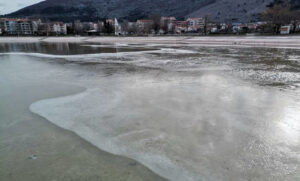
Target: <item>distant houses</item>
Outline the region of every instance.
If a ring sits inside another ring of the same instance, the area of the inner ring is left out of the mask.
[[[188,30],[188,22],[186,21],[176,21],[175,24],[175,32],[178,34],[186,33]]]
[[[113,35],[117,36],[130,35],[145,35],[154,34],[159,35],[172,34],[183,35],[188,34],[195,35],[218,34],[234,34],[257,33],[267,33],[272,31],[272,24],[269,22],[235,23],[218,23],[210,22],[204,17],[191,17],[184,20],[177,20],[176,17],[161,16],[151,16],[147,19],[139,19],[135,22],[130,22],[125,20],[109,19],[96,22],[85,22],[75,21],[70,23],[58,22],[44,22],[39,19],[15,18],[4,18],[0,19],[0,35],[9,35],[13,36],[26,35],[54,36],[75,35]],[[292,32],[300,32],[300,21],[295,21],[281,27],[281,34],[288,34]]]
[[[39,27],[38,30],[38,35],[42,35],[46,36],[53,35],[67,35],[67,25],[62,22],[52,22],[48,23],[40,23],[38,27]]]
[[[282,26],[280,29],[280,34],[285,35],[290,34],[291,28],[291,26],[287,25],[289,26]]]
[[[19,19],[14,19],[11,18],[7,19],[0,19],[0,25],[1,33],[6,33],[9,35],[33,35],[37,34],[38,30],[38,26],[40,22],[40,20]]]
[[[174,31],[177,19],[174,17],[169,17],[163,16],[162,18],[161,16],[160,23],[160,34],[165,33],[169,33]]]
[[[204,31],[205,26],[205,22],[206,23],[204,18],[189,18],[187,19],[188,27],[188,31],[191,32],[197,32],[201,30]]]
[[[65,24],[61,22],[54,22],[44,23],[39,19],[18,19],[6,18],[4,19],[0,19],[0,24],[1,34],[14,35],[66,35],[67,33],[67,29],[66,24]]]
[[[140,19],[142,20],[137,20],[136,25],[138,35],[139,34],[150,34],[153,30],[154,21],[152,20],[144,19]]]

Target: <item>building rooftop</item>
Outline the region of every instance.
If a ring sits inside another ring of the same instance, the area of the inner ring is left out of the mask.
[[[140,19],[142,20],[137,20],[137,23],[152,23],[153,21],[154,20]]]

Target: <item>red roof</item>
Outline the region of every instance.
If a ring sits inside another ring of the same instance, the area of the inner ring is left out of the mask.
[[[141,19],[143,20],[137,20],[137,22],[149,23],[154,21],[153,20]]]

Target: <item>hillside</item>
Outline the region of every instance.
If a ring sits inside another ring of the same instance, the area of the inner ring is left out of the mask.
[[[220,0],[216,2],[199,9],[199,10],[195,11],[188,15],[186,16],[188,17],[192,17],[203,16],[208,15],[208,18],[215,21],[227,22],[228,21],[240,21],[247,22],[251,21],[256,20],[259,18],[259,13],[263,12],[266,8],[271,2],[272,4],[273,0]]]
[[[229,20],[246,21],[256,20],[257,14],[263,11],[273,0],[196,0],[134,0],[136,1],[128,0],[51,0],[47,0],[25,8],[6,16],[13,17],[43,17],[52,20],[57,20],[70,21],[78,19],[85,21],[90,20],[96,20],[106,18],[112,18],[116,17],[122,19],[135,20],[140,18],[144,18],[152,14],[159,14],[165,16],[174,16],[178,18],[203,16],[208,15],[210,19],[218,21],[225,21]]]

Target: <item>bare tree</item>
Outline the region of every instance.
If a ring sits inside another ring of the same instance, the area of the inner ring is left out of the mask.
[[[124,20],[121,24],[121,28],[123,32],[128,33],[129,31],[129,22],[126,20]]]
[[[112,23],[107,21],[104,21],[104,30],[103,28],[104,32],[104,33],[108,34],[112,34],[114,31],[114,27]]]
[[[272,25],[273,27],[273,33],[277,33],[276,34],[280,32],[280,27],[284,25],[292,23],[292,22],[297,20],[298,17],[299,19],[299,12],[294,10],[291,10],[291,8],[290,4],[286,3],[280,3],[282,4],[277,4],[272,7],[268,8],[262,15],[262,19],[266,21]]]
[[[158,33],[161,27],[161,16],[157,14],[153,14],[149,16],[149,19],[153,21],[153,27],[152,27],[156,34],[157,33]]]
[[[137,34],[138,33],[138,29],[135,22],[130,22],[132,23],[128,22],[128,33],[131,34]]]

